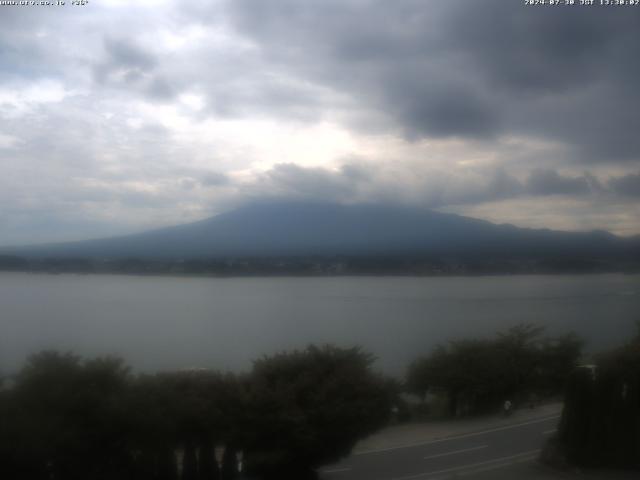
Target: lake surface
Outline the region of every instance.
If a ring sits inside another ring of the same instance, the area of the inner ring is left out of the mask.
[[[546,326],[551,335],[574,330],[585,338],[593,351],[623,343],[634,330],[633,322],[640,317],[640,275],[538,276],[458,277],[439,278],[391,277],[283,278],[197,278],[94,275],[52,275],[0,273],[0,373],[18,369],[28,354],[47,348],[66,349],[88,356],[118,354],[137,370],[177,369],[187,367],[210,367],[237,371],[250,368],[252,358],[286,349],[301,348],[310,343],[333,343],[343,346],[360,345],[378,357],[376,366],[387,373],[402,374],[407,364],[439,343],[458,337],[489,335],[524,321]]]

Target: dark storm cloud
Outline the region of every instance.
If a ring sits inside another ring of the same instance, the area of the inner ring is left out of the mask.
[[[274,2],[255,0],[238,0],[229,3],[232,21],[243,34],[255,39],[266,57],[309,79],[349,93],[360,101],[363,108],[372,108],[391,117],[409,137],[485,137],[515,134],[561,142],[574,149],[574,161],[591,162],[640,161],[640,136],[635,133],[640,107],[640,92],[636,86],[640,65],[640,9],[588,7],[527,7],[521,2],[493,0],[453,0],[445,2],[405,1],[325,1],[285,0]]]
[[[388,91],[389,97],[394,100],[390,105],[394,110],[403,123],[406,134],[411,137],[420,137],[424,135],[443,137],[454,135],[473,137],[485,137],[493,135],[497,130],[499,118],[488,104],[476,93],[462,85],[457,85],[453,81],[448,85],[428,86],[421,83],[422,78],[417,78],[408,82],[403,79],[396,85],[391,85]],[[412,92],[410,97],[406,96],[407,92]]]
[[[598,66],[604,53],[620,38],[620,31],[612,27],[626,25],[625,15],[610,16],[604,10],[584,9],[544,9],[524,8],[521,3],[492,0],[482,2],[458,1],[451,2],[451,10],[445,14],[445,19],[451,50],[462,52],[473,67],[483,71],[495,87],[511,89],[518,93],[559,92],[570,90],[575,84],[583,81],[591,82],[598,73]],[[621,30],[628,31],[631,24]]]

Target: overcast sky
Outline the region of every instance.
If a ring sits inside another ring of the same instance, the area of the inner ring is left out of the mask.
[[[380,202],[418,205],[516,225],[574,230],[606,229],[622,235],[640,234],[640,7],[529,7],[519,0],[336,0],[122,1],[92,0],[83,6],[0,6],[0,245],[98,237],[202,219],[246,202],[283,197],[344,202]]]

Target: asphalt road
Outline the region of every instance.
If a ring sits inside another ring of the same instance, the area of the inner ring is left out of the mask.
[[[538,456],[544,442],[555,431],[560,415],[552,415],[541,418],[528,420],[484,430],[406,446],[376,450],[353,455],[340,463],[323,469],[319,472],[321,480],[436,480],[463,476],[471,479],[490,478],[520,478],[514,473],[525,464],[531,464]]]

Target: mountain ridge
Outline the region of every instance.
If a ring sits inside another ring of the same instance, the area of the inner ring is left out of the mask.
[[[440,256],[447,255],[515,257],[564,256],[590,256],[594,257],[629,256],[636,258],[640,251],[640,237],[619,237],[607,231],[575,232],[525,228],[415,207],[372,204],[347,205],[307,202],[270,202],[249,205],[192,223],[161,228],[130,235],[61,243],[0,248],[0,254],[12,254],[30,257],[140,258],[157,259],[240,257],[319,256],[354,255],[377,256]]]

